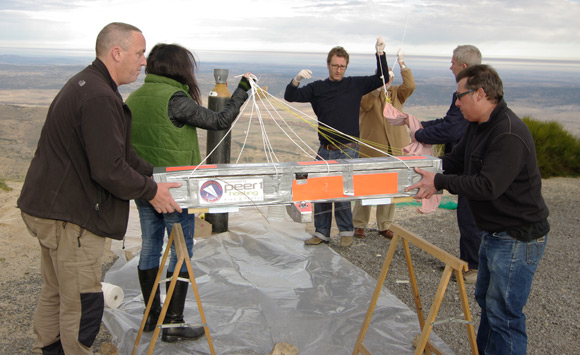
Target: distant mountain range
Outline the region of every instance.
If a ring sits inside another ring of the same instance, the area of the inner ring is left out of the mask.
[[[93,59],[85,57],[73,57],[51,56],[32,56],[10,55],[0,55],[0,63],[5,64],[28,65],[40,65],[44,66],[49,65],[82,65],[88,63]]]
[[[580,64],[569,61],[546,61],[495,59],[488,62],[497,69],[504,83],[505,98],[508,103],[521,116],[530,115],[535,118],[545,120],[559,120],[567,129],[580,136]],[[313,80],[327,78],[326,55],[322,53],[222,52],[217,54],[210,52],[197,53],[198,69],[197,76],[202,95],[207,96],[215,84],[213,69],[220,68],[229,69],[228,85],[232,92],[240,79],[235,77],[249,71],[259,76],[259,86],[267,86],[270,93],[279,98],[283,98],[285,87],[300,69],[308,68],[313,71]],[[58,90],[73,75],[92,62],[93,58],[84,57],[0,55],[0,93],[4,90]],[[416,83],[416,90],[404,106],[409,110],[433,106],[439,107],[430,114],[416,115],[425,118],[441,117],[450,103],[452,93],[456,88],[453,76],[449,69],[450,61],[446,58],[407,56],[406,63],[413,71]],[[352,54],[346,75],[368,75],[373,73],[376,63],[373,55]],[[120,90],[124,97],[141,85],[144,77],[142,73],[136,83],[121,86]],[[395,85],[401,83],[398,65],[394,70],[396,76]],[[388,62],[392,65],[395,57],[390,55]]]

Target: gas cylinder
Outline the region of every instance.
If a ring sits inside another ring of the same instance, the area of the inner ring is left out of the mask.
[[[206,155],[208,155],[207,164],[225,164],[230,163],[231,147],[231,135],[227,133],[228,129],[216,131],[212,130],[207,131]],[[228,69],[214,69],[215,86],[210,92],[208,99],[208,109],[217,112],[221,112],[225,107],[231,96],[227,86]],[[205,220],[212,224],[212,233],[221,233],[228,230],[228,213],[206,213]],[[209,153],[216,148],[210,156]]]

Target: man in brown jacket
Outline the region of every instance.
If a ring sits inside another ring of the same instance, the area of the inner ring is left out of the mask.
[[[51,104],[18,201],[22,216],[30,234],[38,239],[40,246],[40,265],[43,283],[33,321],[33,330],[36,338],[33,351],[45,354],[93,354],[92,346],[99,331],[104,308],[104,298],[100,281],[105,238],[123,239],[127,229],[130,199],[143,199],[149,201],[159,213],[182,211],[171,195],[168,188],[179,187],[180,183],[156,183],[152,178],[153,166],[138,156],[130,144],[132,114],[118,90],[118,86],[134,82],[145,65],[146,41],[141,31],[132,25],[115,22],[104,27],[96,38],[96,60],[66,83]]]
[[[379,157],[389,155],[401,155],[402,148],[411,143],[406,126],[395,126],[388,124],[383,116],[383,112],[387,98],[383,86],[362,97],[359,120],[360,137],[363,142],[375,148],[361,145],[359,149],[359,158],[372,157]],[[404,64],[404,54],[399,50],[397,54],[403,80],[401,85],[392,86],[394,75],[389,69],[389,81],[387,85],[388,98],[392,103],[394,107],[401,111],[406,100],[413,92],[415,88],[415,82],[411,70]],[[379,234],[389,239],[393,238],[393,232],[389,229],[394,220],[395,204],[376,205],[376,217]],[[356,200],[353,213],[354,236],[360,238],[365,238],[365,228],[369,222],[372,205],[363,206],[360,200]]]

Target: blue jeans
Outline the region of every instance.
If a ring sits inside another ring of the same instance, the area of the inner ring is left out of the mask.
[[[332,202],[328,203],[314,203],[314,219],[315,231],[314,235],[323,240],[330,240],[330,234],[332,222]],[[340,236],[351,236],[355,233],[352,220],[351,201],[345,202],[334,202],[334,215]],[[340,147],[344,150],[327,150],[321,145],[318,150],[318,155],[316,160],[326,160],[358,158],[358,149],[347,147]]]
[[[195,224],[195,216],[192,214],[188,214],[186,210],[181,213],[176,212],[163,214],[157,212],[149,202],[142,200],[135,200],[139,214],[142,234],[142,246],[138,268],[141,270],[148,270],[160,266],[160,260],[164,243],[165,230],[170,235],[174,223],[180,223],[182,228],[189,257],[192,258],[193,246],[193,239]],[[168,268],[169,273],[175,271],[175,267],[177,262],[177,257],[174,244],[171,244],[171,251],[170,262]],[[180,272],[186,272],[187,268],[184,262]]]
[[[477,343],[480,354],[526,354],[527,348],[527,336],[525,326],[525,317],[523,310],[529,295],[534,274],[547,244],[547,235],[531,242],[521,242],[509,236],[506,232],[492,233],[484,231],[479,254],[479,266],[475,292],[475,298],[481,308],[481,318],[477,338]]]

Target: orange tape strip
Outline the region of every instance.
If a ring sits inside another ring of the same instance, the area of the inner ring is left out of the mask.
[[[344,197],[343,190],[343,176],[327,176],[325,177],[320,177],[310,178],[301,181],[306,181],[302,184],[297,184],[295,179],[293,182],[292,191],[293,201],[306,201],[322,199],[328,199]]]
[[[393,194],[398,192],[398,173],[384,173],[374,174],[354,175],[353,178],[354,192],[356,196],[363,196],[387,194]]]
[[[428,159],[424,156],[397,156],[396,158],[400,160],[415,160]]]
[[[166,172],[180,171],[187,170],[193,170],[197,167],[195,166],[178,166],[174,167],[166,167]],[[217,168],[217,165],[202,165],[197,168],[199,169],[204,169]]]

